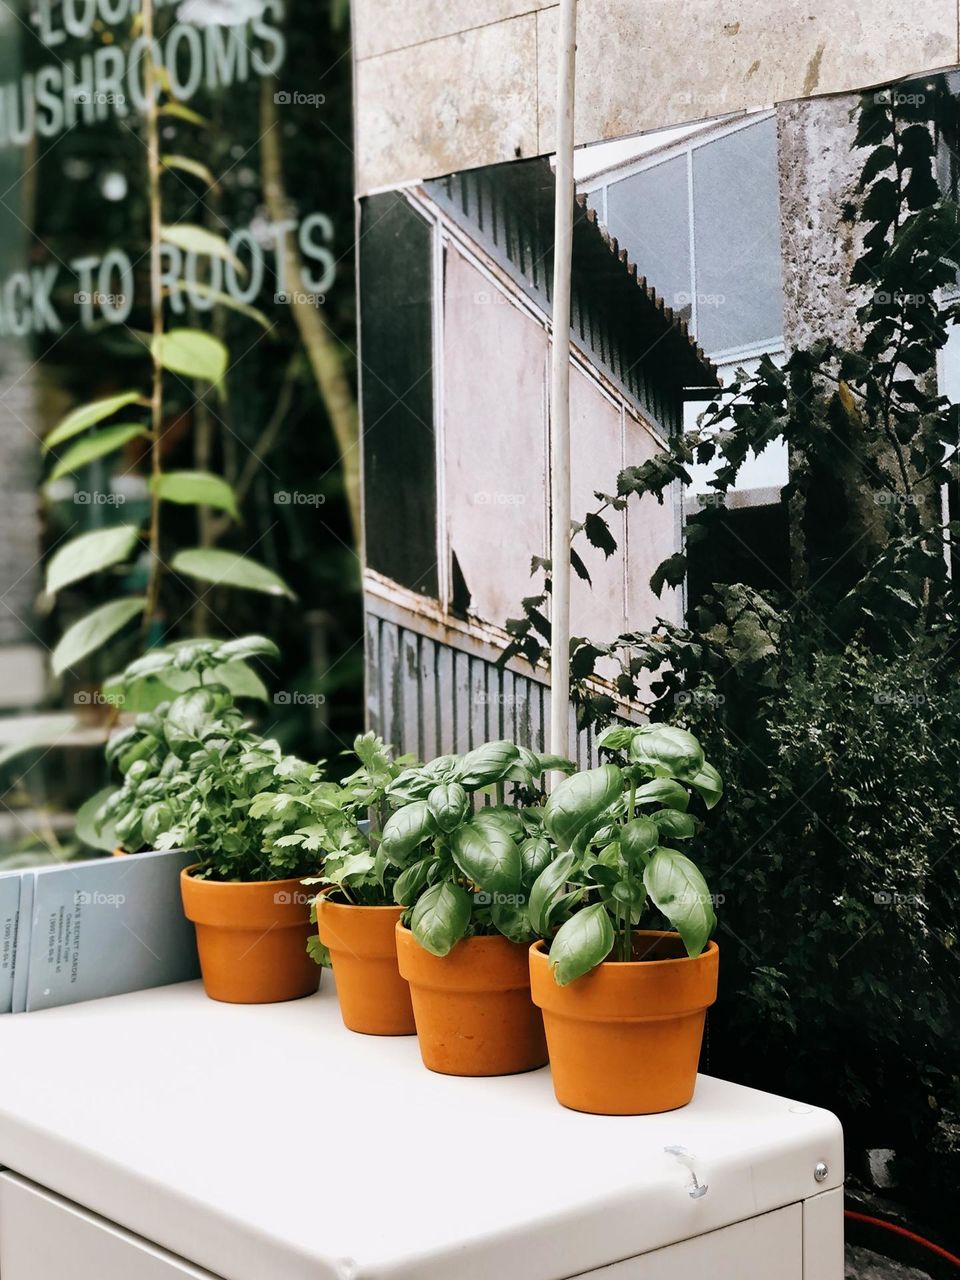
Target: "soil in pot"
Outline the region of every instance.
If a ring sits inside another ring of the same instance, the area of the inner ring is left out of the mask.
[[[608,961],[564,987],[555,984],[543,943],[535,943],[529,953],[532,998],[543,1012],[556,1098],[567,1108],[595,1114],[630,1115],[667,1111],[689,1104],[694,1091],[706,1010],[716,1000],[719,950],[713,941],[699,957],[688,957],[678,934],[658,931],[637,931],[634,937],[634,962]]]
[[[416,1030],[409,986],[400,973],[397,959],[396,928],[404,909],[398,906],[355,906],[323,894],[317,901],[317,917],[320,940],[330,952],[343,1022],[352,1031],[373,1035],[412,1035]]]
[[[491,1076],[523,1072],[543,1066],[548,1060],[541,1013],[531,1002],[526,944],[515,944],[500,936],[465,938],[445,957],[436,957],[420,947],[409,930],[399,923],[395,929],[400,972],[409,982],[423,1065],[438,1073],[462,1076]]]
[[[308,955],[305,947],[313,927],[310,922],[310,896],[298,879],[257,882],[223,882],[196,879],[190,866],[181,873],[181,889],[185,915],[195,923],[202,978],[207,995],[219,1001],[253,1004],[286,1001],[311,994],[318,989],[321,970]]]

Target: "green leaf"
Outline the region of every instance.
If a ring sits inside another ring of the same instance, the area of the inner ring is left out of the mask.
[[[170,564],[174,572],[180,573],[219,585],[235,586],[243,589],[259,591],[273,595],[284,595],[295,600],[295,594],[285,581],[267,567],[240,554],[218,549],[194,548],[179,552]]]
[[[239,519],[236,497],[231,486],[217,474],[201,471],[171,471],[151,478],[150,487],[161,499],[181,504],[203,505],[226,511],[235,518]]]
[[[195,159],[175,154],[165,154],[160,157],[162,164],[169,169],[183,171],[201,179],[212,189],[217,189],[217,181],[208,166]]]
[[[269,702],[269,692],[260,677],[242,659],[224,663],[215,669],[216,682],[224,685],[234,697],[246,697],[265,702]],[[180,687],[178,677],[174,675],[168,678],[172,687],[176,689]],[[190,673],[195,684],[198,677]],[[188,683],[183,687],[189,687]]]
[[[541,873],[551,861],[553,856],[553,849],[549,840],[545,836],[529,837],[520,844],[520,851],[522,871],[522,883],[532,885]]]
[[[704,766],[703,750],[694,735],[683,729],[670,725],[645,726],[635,734],[630,744],[629,755],[631,761],[650,767],[659,776],[678,776],[687,780],[697,775]]]
[[[183,376],[218,383],[226,372],[228,360],[228,350],[220,340],[201,330],[185,328],[171,330],[152,339],[151,351],[165,369]]]
[[[280,654],[278,646],[271,640],[261,635],[249,635],[225,642],[219,646],[216,652],[216,656],[219,661],[240,659],[247,660],[253,657],[267,657],[279,660]]]
[[[596,768],[578,773],[563,779],[550,794],[544,809],[544,823],[548,831],[562,850],[569,849],[578,835],[585,832],[621,792],[623,781],[621,770],[613,764],[605,764]]]
[[[427,802],[439,830],[448,833],[454,830],[466,816],[470,809],[470,799],[465,789],[456,782],[437,785],[428,795]]]
[[[638,787],[635,796],[635,805],[657,805],[685,812],[689,804],[689,795],[684,786],[672,779],[664,778],[654,778]]]
[[[209,127],[210,123],[207,119],[178,101],[174,100],[168,100],[158,108],[158,114],[162,116],[172,116],[205,128]]]
[[[415,905],[411,914],[411,930],[418,944],[432,954],[441,957],[447,955],[466,932],[472,913],[472,899],[465,889],[449,881],[443,881],[426,890]]]
[[[533,772],[542,772],[557,770],[569,774],[575,773],[577,766],[574,762],[562,756],[546,753],[535,753],[538,764],[538,769]]]
[[[648,853],[660,843],[658,828],[654,820],[646,817],[640,817],[628,822],[620,829],[619,840],[621,854],[627,863],[633,865],[644,859],[644,855]],[[662,812],[674,812],[669,809]],[[676,815],[681,818],[687,815]]]
[[[49,482],[80,470],[83,466],[124,446],[128,441],[147,434],[147,427],[137,424],[117,424],[103,429],[88,436],[74,444],[62,454],[48,477]]]
[[[455,862],[466,877],[480,888],[492,894],[512,895],[519,892],[522,872],[520,852],[515,840],[498,826],[487,824],[476,824],[471,820],[456,829],[451,836],[450,844]]]
[[[503,740],[486,743],[466,754],[462,759],[459,772],[459,780],[467,787],[474,789],[502,780],[519,757],[519,750],[513,743]]]
[[[19,730],[19,735],[6,746],[0,748],[0,768],[21,755],[41,748],[56,745],[58,741],[76,728],[78,724],[77,717],[73,715],[53,716],[43,722],[42,728],[27,731]],[[17,727],[12,719],[8,723],[8,730],[12,730],[14,734],[18,734]]]
[[[115,793],[118,788],[106,787],[87,799],[77,812],[75,820],[75,833],[78,840],[88,847],[111,853],[119,843],[112,823],[106,823],[101,830],[94,823],[94,816],[107,799]]]
[[[384,826],[381,839],[381,847],[386,855],[392,862],[401,865],[406,856],[419,846],[424,840],[436,833],[435,819],[426,801],[416,801],[401,808],[390,815]]]
[[[193,224],[177,224],[161,227],[161,238],[162,242],[179,248],[186,252],[191,252],[218,258],[229,263],[239,272],[246,272],[242,264],[223,237],[201,226]]]
[[[397,879],[394,886],[394,901],[399,905],[406,907],[411,905],[416,899],[426,884],[431,867],[436,863],[432,855],[411,864]]]
[[[128,558],[137,542],[139,533],[137,527],[124,525],[97,530],[79,536],[60,546],[51,557],[47,565],[45,588],[48,593],[53,594],[70,584]]]
[[[66,670],[99,648],[138,614],[142,612],[146,602],[145,597],[132,597],[110,602],[94,610],[77,621],[65,633],[52,653],[52,667],[55,675],[60,675]]]
[[[645,869],[643,879],[651,900],[678,931],[690,956],[700,955],[717,924],[707,885],[700,871],[689,858],[672,849],[658,848]]]
[[[559,930],[550,947],[548,959],[554,978],[558,985],[563,986],[587,973],[603,961],[613,948],[615,937],[613,926],[604,904],[597,903],[575,913]]]
[[[723,792],[723,785],[721,776],[714,766],[705,761],[699,772],[689,780],[689,785],[695,789],[702,797],[708,809],[712,809],[721,799]]]
[[[230,295],[204,282],[177,280],[165,290],[170,295],[178,293],[196,294],[210,299],[253,320],[269,333],[275,326],[265,314],[257,308],[238,300]]]
[[[651,816],[651,821],[658,828],[660,833],[668,838],[681,840],[691,838],[696,835],[698,822],[691,814],[679,812],[674,809],[667,808],[654,812]]]
[[[142,394],[136,390],[116,394],[76,408],[63,418],[44,439],[42,448],[45,453],[55,446],[76,435],[91,426],[111,416],[120,409],[134,403],[142,402]]]
[[[533,884],[529,897],[528,910],[531,926],[535,933],[543,937],[547,935],[550,927],[550,918],[552,910],[563,893],[566,885],[579,859],[573,852],[567,852],[562,854],[544,868]]]

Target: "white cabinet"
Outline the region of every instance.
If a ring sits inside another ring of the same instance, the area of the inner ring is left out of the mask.
[[[714,1280],[822,1280],[819,1275],[805,1276],[803,1266],[803,1218],[801,1205],[795,1204],[655,1251],[580,1275],[574,1280],[693,1280],[702,1276]],[[824,1273],[823,1280],[838,1280],[831,1273]]]
[[[0,1275],[5,1280],[51,1280],[59,1276],[69,1276],[71,1280],[217,1280],[210,1273],[199,1269],[55,1195],[12,1174],[0,1173]]]

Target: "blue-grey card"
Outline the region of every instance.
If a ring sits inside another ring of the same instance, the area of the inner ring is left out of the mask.
[[[180,893],[179,872],[196,858],[182,851],[160,851],[36,869],[24,874],[24,896],[30,900],[29,946],[17,948],[13,1011],[32,1011],[194,979],[199,973],[193,925],[184,917]],[[25,916],[21,907],[21,942]]]
[[[0,874],[0,1014],[11,1012],[13,997],[14,965],[21,886],[19,874],[13,873]]]

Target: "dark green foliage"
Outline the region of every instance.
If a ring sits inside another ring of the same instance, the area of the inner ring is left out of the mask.
[[[855,144],[863,160],[859,198],[848,211],[862,249],[850,279],[850,304],[859,328],[849,350],[826,338],[791,354],[781,369],[766,357],[705,411],[697,430],[678,437],[656,458],[620,473],[615,498],[599,494],[598,518],[620,498],[662,501],[672,480],[688,483],[691,463],[713,463],[715,498],[687,531],[686,547],[657,568],[653,589],[682,581],[688,547],[710,535],[743,463],[776,436],[788,440],[791,582],[774,595],[738,582],[714,583],[680,626],[660,620],[650,633],[574,639],[570,645],[573,692],[581,724],[609,721],[616,705],[590,678],[600,656],[619,663],[618,694],[641,702],[651,718],[691,728],[725,778],[725,804],[691,846],[713,889],[724,898],[719,935],[723,956],[720,1002],[712,1018],[711,1068],[749,1083],[822,1103],[839,1112],[852,1142],[894,1147],[929,1193],[953,1182],[936,1162],[960,1103],[954,1047],[960,1012],[957,941],[960,743],[955,525],[943,519],[942,490],[957,479],[959,409],[938,393],[936,365],[960,306],[941,302],[943,286],[956,286],[960,215],[954,178],[942,190],[937,145],[942,139],[956,156],[960,110],[942,75],[866,95],[860,101]],[[526,606],[507,652],[538,659],[548,639]]]

